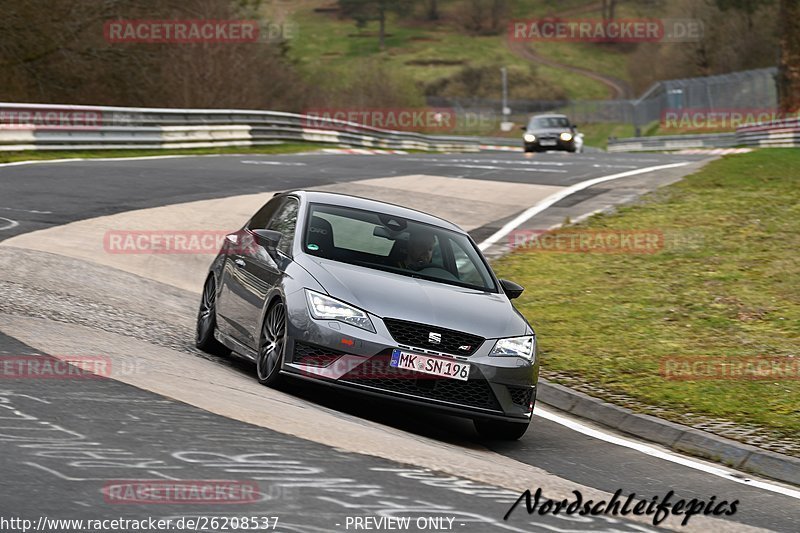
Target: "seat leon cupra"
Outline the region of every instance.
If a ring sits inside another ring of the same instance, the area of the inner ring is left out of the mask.
[[[311,191],[279,192],[239,230],[227,236],[205,282],[197,324],[196,343],[202,351],[231,352],[254,361],[258,381],[269,386],[289,376],[372,395],[414,403],[472,419],[479,434],[490,439],[517,439],[523,435],[530,422],[535,401],[538,372],[535,331],[509,301],[522,293],[522,287],[510,281],[497,279],[472,238],[457,226],[439,218],[412,209],[348,195]]]

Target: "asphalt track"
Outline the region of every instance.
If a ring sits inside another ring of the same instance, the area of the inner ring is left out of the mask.
[[[4,453],[0,455],[0,516],[67,518],[213,516],[280,516],[278,531],[346,531],[347,516],[453,517],[452,531],[515,531],[650,530],[653,525],[628,518],[528,516],[519,508],[507,523],[501,519],[520,491],[514,475],[523,479],[526,465],[545,472],[545,495],[574,488],[638,495],[647,499],[674,490],[678,498],[740,500],[738,512],[721,523],[694,517],[684,530],[745,530],[749,527],[795,532],[800,515],[796,498],[725,480],[580,434],[540,416],[518,444],[480,442],[468,422],[390,403],[366,402],[310,385],[297,385],[276,391],[247,388],[252,408],[280,405],[327,414],[365,435],[387,432],[395,446],[378,454],[356,445],[331,447],[312,438],[315,429],[278,432],[245,417],[213,415],[213,406],[185,395],[158,394],[159,386],[140,385],[134,380],[4,380],[0,384],[0,436]],[[297,188],[326,188],[356,193],[367,192],[422,208],[429,199],[451,194],[461,185],[488,194],[482,183],[502,193],[491,200],[498,211],[471,216],[478,208],[456,198],[440,209],[469,229],[477,241],[490,236],[525,208],[504,192],[511,185],[536,197],[535,186],[563,188],[597,177],[678,162],[690,162],[687,167],[611,181],[570,196],[528,221],[524,227],[543,228],[632,199],[689,171],[701,157],[648,154],[537,155],[481,154],[226,156],[34,164],[0,167],[0,240],[24,235],[29,241],[11,240],[0,252],[0,357],[48,353],[42,347],[100,346],[93,336],[117,343],[115,325],[127,319],[124,335],[138,337],[142,357],[170,349],[188,365],[202,364],[202,381],[233,380],[232,392],[254,382],[249,364],[202,356],[191,348],[191,320],[197,292],[152,280],[73,257],[67,261],[55,244],[45,244],[63,225],[163,206]],[[160,479],[256,479],[263,495],[262,501],[241,505],[113,505],[103,499],[101,488],[112,480]],[[486,461],[493,451],[509,461],[498,465],[499,478],[474,482],[467,460]],[[426,469],[412,451],[438,447],[452,455],[452,465]],[[419,175],[440,177],[446,181],[406,179]],[[334,435],[327,442],[347,442],[347,435]],[[399,188],[419,183],[417,192]],[[374,182],[375,177],[401,180]]]

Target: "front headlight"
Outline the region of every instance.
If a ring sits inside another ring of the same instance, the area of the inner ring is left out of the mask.
[[[523,138],[525,142],[530,143],[534,142],[536,140],[536,136],[532,134],[528,133],[526,133]]]
[[[571,140],[573,136],[572,135],[572,134],[568,132],[565,132],[560,134],[560,139],[563,141],[567,142]]]
[[[510,338],[498,339],[489,355],[492,356],[512,356],[521,357],[533,362],[535,354],[535,337],[532,335],[529,336],[515,337]]]
[[[368,315],[363,311],[343,302],[317,292],[306,289],[305,292],[310,313],[314,318],[322,320],[334,320],[346,323],[371,332],[375,333],[375,329]]]

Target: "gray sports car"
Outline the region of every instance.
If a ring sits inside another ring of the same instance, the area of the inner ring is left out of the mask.
[[[498,280],[470,236],[454,224],[427,214],[399,206],[346,195],[309,191],[277,193],[242,229],[227,236],[205,283],[197,324],[196,345],[203,350],[219,353],[231,351],[256,363],[257,379],[267,386],[289,376],[433,407],[473,419],[478,432],[486,438],[517,439],[523,435],[530,422],[535,401],[538,367],[534,330],[509,301],[522,293],[522,287],[508,280]]]

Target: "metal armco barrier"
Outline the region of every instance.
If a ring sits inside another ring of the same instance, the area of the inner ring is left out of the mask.
[[[736,132],[738,143],[746,146],[769,147],[795,147],[800,146],[800,119],[796,118],[784,120],[779,124],[757,125],[740,128]]]
[[[691,148],[726,148],[739,146],[750,147],[800,147],[800,119],[793,118],[773,123],[741,127],[734,133],[704,134],[697,135],[691,134],[684,135],[639,137],[610,140],[608,144],[608,152],[618,152],[676,150]]]
[[[0,103],[0,151],[41,150],[150,149],[198,148],[261,145],[284,141],[300,141],[335,144],[341,146],[432,151],[480,151],[480,142],[477,138],[424,134],[378,129],[356,123],[325,119],[323,128],[315,125],[322,119],[299,114],[268,111],[242,110],[142,108],[32,104]]]
[[[718,134],[684,135],[664,136],[638,137],[608,140],[608,152],[624,152],[670,150],[680,150],[690,148],[720,148],[737,146],[737,133],[722,133]]]

